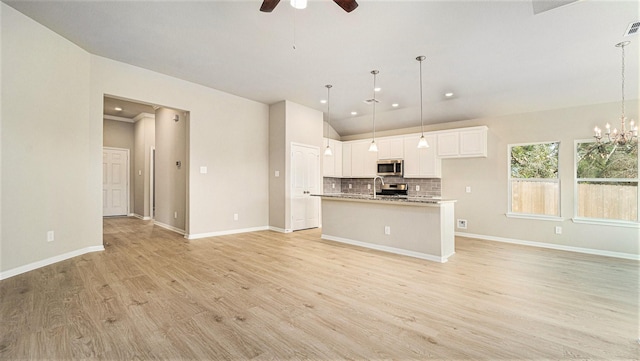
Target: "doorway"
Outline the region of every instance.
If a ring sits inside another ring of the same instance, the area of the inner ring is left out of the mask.
[[[319,148],[313,146],[291,143],[291,150],[292,154],[291,171],[291,223],[293,231],[311,228],[317,228],[319,225],[319,215],[320,201],[319,197],[311,196],[311,194],[318,194],[320,190],[320,178]]]
[[[103,147],[103,217],[114,216],[127,216],[129,212],[129,149]]]

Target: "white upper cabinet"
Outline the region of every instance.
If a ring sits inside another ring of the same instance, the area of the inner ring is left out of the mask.
[[[437,156],[441,158],[455,158],[478,157],[487,157],[487,126],[476,127],[464,128],[447,131],[437,132]]]
[[[370,152],[368,151],[371,141],[369,140],[362,141],[357,141],[351,142],[351,177],[373,177],[376,175],[377,165],[377,160],[378,156],[377,152]]]
[[[379,138],[377,142],[379,150],[378,153],[378,159],[403,159],[404,155],[403,138]]]
[[[325,147],[321,149],[321,154],[324,154],[327,143],[332,151],[332,155],[328,156],[327,155],[322,155],[323,159],[323,177],[342,177],[343,169],[342,142],[336,140],[324,138],[323,144]]]
[[[342,177],[352,177],[352,143],[344,142],[342,145]]]
[[[429,148],[416,148],[420,139],[421,134],[417,134],[404,137],[404,178],[441,178],[441,159],[436,156],[437,144],[437,137],[433,134],[425,134],[425,138],[430,146]]]

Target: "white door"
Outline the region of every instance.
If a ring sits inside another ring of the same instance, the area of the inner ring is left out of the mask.
[[[103,216],[116,216],[128,214],[128,172],[129,164],[128,149],[103,148]]]
[[[319,215],[320,201],[319,197],[314,197],[310,194],[319,194],[320,185],[319,148],[292,144],[291,149],[291,208],[292,230],[315,228],[319,226]]]

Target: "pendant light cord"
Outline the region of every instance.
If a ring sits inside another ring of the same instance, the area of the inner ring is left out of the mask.
[[[376,75],[380,72],[376,70],[374,70],[371,72],[374,76],[373,87],[373,133],[373,140],[375,143],[375,112],[376,102],[377,102],[375,93],[376,85]]]
[[[626,44],[622,43],[621,47],[622,51],[622,59],[621,74],[622,84],[621,88],[622,94],[622,106],[621,104],[622,112],[622,117],[624,122],[625,106],[625,51],[624,49]]]
[[[422,137],[424,137],[423,115],[423,98],[422,69],[422,61],[424,60],[424,56],[420,56],[416,59],[419,60],[420,70],[419,72],[420,76],[420,111],[421,125],[421,129]]]

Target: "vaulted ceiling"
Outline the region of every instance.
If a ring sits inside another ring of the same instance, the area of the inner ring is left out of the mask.
[[[328,105],[319,102],[327,97],[326,84],[332,84],[330,105],[332,125],[343,136],[371,131],[372,106],[363,101],[374,97],[371,70],[378,69],[377,84],[376,126],[379,130],[420,126],[419,65],[415,57],[423,54],[424,119],[427,124],[620,100],[620,49],[613,45],[623,40],[633,41],[627,48],[627,98],[638,98],[638,35],[623,37],[629,23],[640,21],[640,4],[636,1],[604,1],[582,0],[553,8],[563,2],[543,1],[373,1],[359,0],[360,7],[348,14],[329,0],[310,1],[306,10],[296,10],[283,0],[272,13],[259,12],[261,1],[5,1],[3,1],[92,53],[197,83],[267,104],[285,99],[326,112]]]

